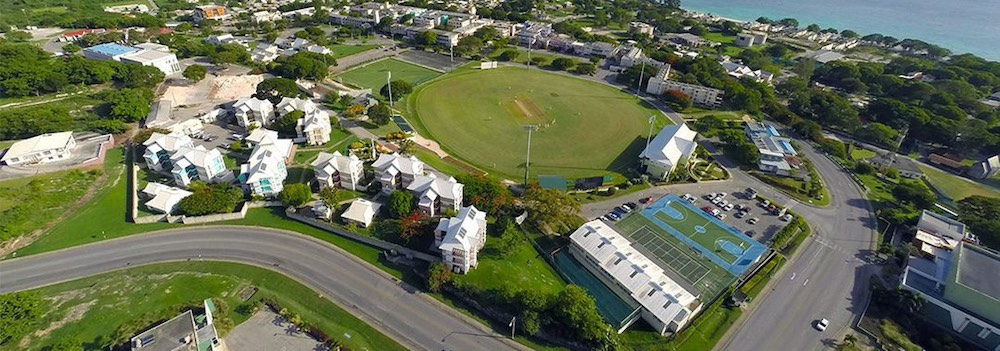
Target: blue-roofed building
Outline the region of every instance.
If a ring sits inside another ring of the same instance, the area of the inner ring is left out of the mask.
[[[745,132],[749,138],[772,137],[777,137],[781,135],[774,126],[768,123],[760,122],[748,122],[745,128]]]
[[[801,161],[796,158],[797,152],[792,144],[790,139],[782,137],[775,127],[769,123],[759,122],[748,122],[745,128],[745,133],[749,139],[758,149],[760,156],[758,167],[762,171],[777,175],[786,176],[790,176],[797,173],[792,170],[799,168]]]
[[[143,49],[123,45],[114,43],[106,43],[87,48],[83,50],[84,56],[89,59],[102,60],[110,60],[119,61],[123,56],[141,51]]]

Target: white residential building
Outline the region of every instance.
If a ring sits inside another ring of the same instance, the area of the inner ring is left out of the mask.
[[[406,189],[414,180],[417,175],[423,175],[424,171],[424,163],[420,161],[414,156],[406,157],[402,156],[397,153],[381,155],[372,165],[376,172],[376,178],[382,186],[382,192],[387,194],[397,189]]]
[[[485,246],[487,225],[486,214],[472,206],[459,209],[458,217],[442,218],[434,231],[435,235],[435,241],[434,245],[441,252],[442,262],[454,272],[464,274],[478,265],[478,252]]]
[[[266,63],[271,62],[277,59],[281,54],[283,50],[275,45],[266,44],[262,44],[250,52],[251,58],[254,62],[261,63]]]
[[[169,75],[177,73],[181,71],[179,63],[175,54],[169,52],[169,48],[158,44],[140,44],[140,47],[135,47],[123,45],[115,43],[106,43],[87,48],[82,51],[85,58],[97,60],[110,60],[117,61],[129,64],[136,64],[155,67],[163,71],[165,75]]]
[[[178,60],[175,54],[173,53],[156,50],[143,50],[139,52],[121,57],[121,62],[129,64],[135,64],[156,67],[166,75],[172,75],[181,72],[181,68]]]
[[[315,171],[315,175],[321,189],[324,188],[334,186],[353,191],[358,191],[360,183],[363,177],[363,163],[356,155],[345,156],[336,151],[331,154],[321,151],[311,165]]]
[[[669,64],[664,64],[661,68],[656,71],[656,73],[651,76],[647,82],[646,91],[647,93],[655,95],[660,95],[664,93],[668,84],[671,67]]]
[[[639,316],[660,333],[675,332],[683,328],[702,307],[702,302],[689,290],[666,275],[664,270],[638,250],[627,239],[599,219],[585,224],[570,235],[571,244],[569,252],[618,296],[633,306],[642,306]],[[636,320],[634,319],[622,324],[621,332]]]
[[[746,32],[738,34],[735,40],[734,45],[738,47],[748,48],[757,45],[765,45],[767,38],[767,33],[755,33]]]
[[[684,83],[672,80],[666,80],[660,84],[658,89],[662,89],[663,93],[669,90],[677,90],[689,96],[693,103],[706,106],[713,107],[720,105],[724,96],[724,92],[718,89],[711,88],[692,84]]]
[[[457,211],[461,208],[463,199],[464,185],[457,182],[456,178],[440,179],[434,173],[426,176],[422,175],[417,175],[411,183],[407,186],[407,190],[413,193],[417,201],[418,207],[421,211],[430,216],[440,215],[442,212],[450,210]]]
[[[70,131],[65,132],[49,133],[40,135],[14,143],[3,153],[0,159],[0,163],[12,166],[30,164],[42,164],[64,160],[72,156],[72,152],[76,145],[75,139]]]
[[[249,128],[249,126],[254,125],[258,127],[266,127],[275,121],[274,105],[268,99],[258,99],[254,97],[252,98],[242,99],[236,102],[233,106],[234,115],[239,125],[245,128]]]
[[[292,151],[292,141],[288,139],[280,139],[269,133],[256,142],[248,162],[241,165],[240,180],[253,194],[268,197],[274,197],[283,190],[283,183],[287,176],[286,161]]]
[[[651,38],[654,34],[654,28],[652,25],[642,22],[630,22],[628,25],[628,32],[631,33],[645,36]]]
[[[151,182],[142,190],[142,194],[147,200],[144,205],[151,210],[165,214],[172,214],[175,210],[178,203],[184,198],[191,195],[191,192],[178,188],[169,186],[155,182]]]
[[[268,139],[273,141],[279,139],[277,130],[275,131],[263,128],[255,128],[244,140],[249,147],[253,147]]]
[[[176,185],[187,187],[194,181],[215,182],[227,181],[232,179],[232,173],[226,169],[223,157],[220,151],[216,149],[207,150],[204,146],[199,145],[193,148],[189,147],[182,147],[171,155],[170,161],[173,166],[171,173],[174,179]]]
[[[328,112],[319,108],[313,101],[307,99],[295,98],[284,98],[276,107],[276,111],[280,117],[297,110],[303,112],[304,116],[297,121],[296,129],[299,138],[304,138],[309,145],[321,145],[329,142],[332,129]]]
[[[364,199],[354,200],[345,212],[341,214],[341,218],[348,224],[354,224],[361,228],[365,228],[369,227],[381,208],[381,204]]]
[[[754,70],[747,66],[729,61],[719,62],[727,72],[727,74],[737,79],[740,79],[744,77],[748,77],[759,83],[770,83],[774,77],[772,73],[762,70]]]
[[[685,123],[679,125],[672,125],[664,127],[649,143],[640,156],[640,162],[645,168],[645,172],[661,180],[666,180],[677,167],[686,162],[694,152],[697,146],[695,140],[697,133],[689,128]]]
[[[143,144],[145,147],[143,158],[149,170],[157,172],[167,172],[172,170],[174,166],[171,160],[171,156],[176,152],[182,148],[194,148],[193,140],[188,136],[181,133],[177,133],[163,134],[154,132]]]

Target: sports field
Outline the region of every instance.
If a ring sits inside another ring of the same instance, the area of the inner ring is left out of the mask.
[[[364,89],[370,87],[375,94],[387,83],[387,75],[391,70],[392,80],[401,80],[406,81],[415,86],[434,78],[442,73],[399,60],[390,58],[373,62],[350,70],[334,77],[334,80],[346,84]]]
[[[471,70],[452,73],[420,88],[410,97],[411,122],[425,136],[438,141],[447,152],[454,156],[495,174],[514,179],[523,177],[527,137],[524,125],[537,125],[539,129],[532,134],[531,175],[558,175],[573,178],[618,174],[636,163],[648,133],[648,116],[657,116],[654,133],[669,121],[659,111],[642,106],[638,99],[615,88],[579,78],[523,68],[501,68],[487,71]]]

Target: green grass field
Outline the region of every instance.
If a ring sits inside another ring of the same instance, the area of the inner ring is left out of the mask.
[[[463,280],[483,290],[497,289],[504,285],[512,285],[533,290],[551,293],[556,293],[562,290],[566,284],[548,263],[541,258],[539,253],[526,241],[519,243],[513,253],[505,257],[499,257],[493,253],[493,247],[498,240],[487,240],[486,246],[479,259],[479,267],[465,275],[458,276],[458,280]]]
[[[540,126],[532,135],[531,176],[543,174],[563,175],[570,178],[618,174],[634,164],[645,143],[648,116],[657,116],[656,127],[661,127],[669,122],[659,111],[641,105],[637,99],[614,88],[586,80],[535,70],[516,68],[503,68],[487,71],[474,70],[451,74],[417,89],[409,99],[411,115],[408,119],[421,134],[437,141],[453,156],[499,176],[519,179],[523,174],[527,135],[522,126],[530,124]]]
[[[374,93],[378,94],[379,89],[386,84],[387,76],[387,72],[392,72],[392,80],[404,80],[415,86],[439,76],[441,73],[419,66],[399,60],[390,58],[378,61],[355,68],[333,78],[339,82],[361,88],[370,88]]]
[[[927,180],[930,184],[944,195],[954,201],[958,201],[970,196],[977,195],[989,197],[1000,198],[1000,192],[990,187],[974,182],[968,180],[932,167],[919,165]]]
[[[352,45],[336,44],[334,45],[329,45],[328,48],[332,51],[332,55],[336,58],[339,58],[354,55],[366,51],[374,49],[380,47],[377,45]]]
[[[150,315],[156,320],[171,318],[179,312],[174,307],[199,305],[203,299],[213,298],[223,302],[217,305],[216,326],[224,336],[234,325],[249,319],[250,315],[237,312],[237,307],[244,302],[237,295],[246,287],[255,287],[259,290],[249,300],[272,299],[290,311],[299,315],[307,322],[314,323],[352,349],[404,350],[402,346],[298,282],[275,272],[247,265],[217,262],[181,262],[147,266],[95,276],[42,288],[36,290],[46,301],[44,316],[32,329],[42,331],[41,335],[31,333],[23,345],[7,345],[22,349],[37,350],[60,340],[76,340],[84,344],[86,349],[103,349],[101,340],[108,341],[114,340],[119,328]],[[127,332],[124,337],[139,330],[122,330]],[[132,327],[144,329],[146,325]],[[341,337],[348,333],[350,338]]]
[[[876,156],[875,152],[863,148],[855,147],[851,147],[851,159],[856,161],[859,160],[871,158]]]

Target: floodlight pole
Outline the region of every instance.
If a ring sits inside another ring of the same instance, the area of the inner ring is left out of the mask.
[[[454,43],[452,43],[449,39],[450,49],[450,62],[454,62],[454,57],[453,53]]]
[[[536,41],[536,36],[534,36],[529,40],[528,51],[528,58],[526,63],[526,67],[530,70],[531,58],[531,50],[535,41]]]
[[[639,79],[637,84],[636,97],[639,97],[640,90],[641,90],[644,72],[645,63],[645,59],[642,62]]]
[[[525,165],[524,182],[524,186],[527,187],[528,185],[529,172],[530,162],[531,138],[532,132],[538,129],[538,125],[526,125],[522,127],[528,132],[527,146],[526,161]]]
[[[651,136],[653,128],[653,125],[655,121],[656,116],[655,115],[651,115],[648,119],[649,125],[649,131],[647,135],[647,139],[646,148],[648,149],[651,140]]]
[[[391,71],[387,71],[387,84],[389,96],[390,104],[390,108],[394,108],[393,98],[392,98],[391,77]],[[390,111],[390,114],[392,114],[392,111]]]

